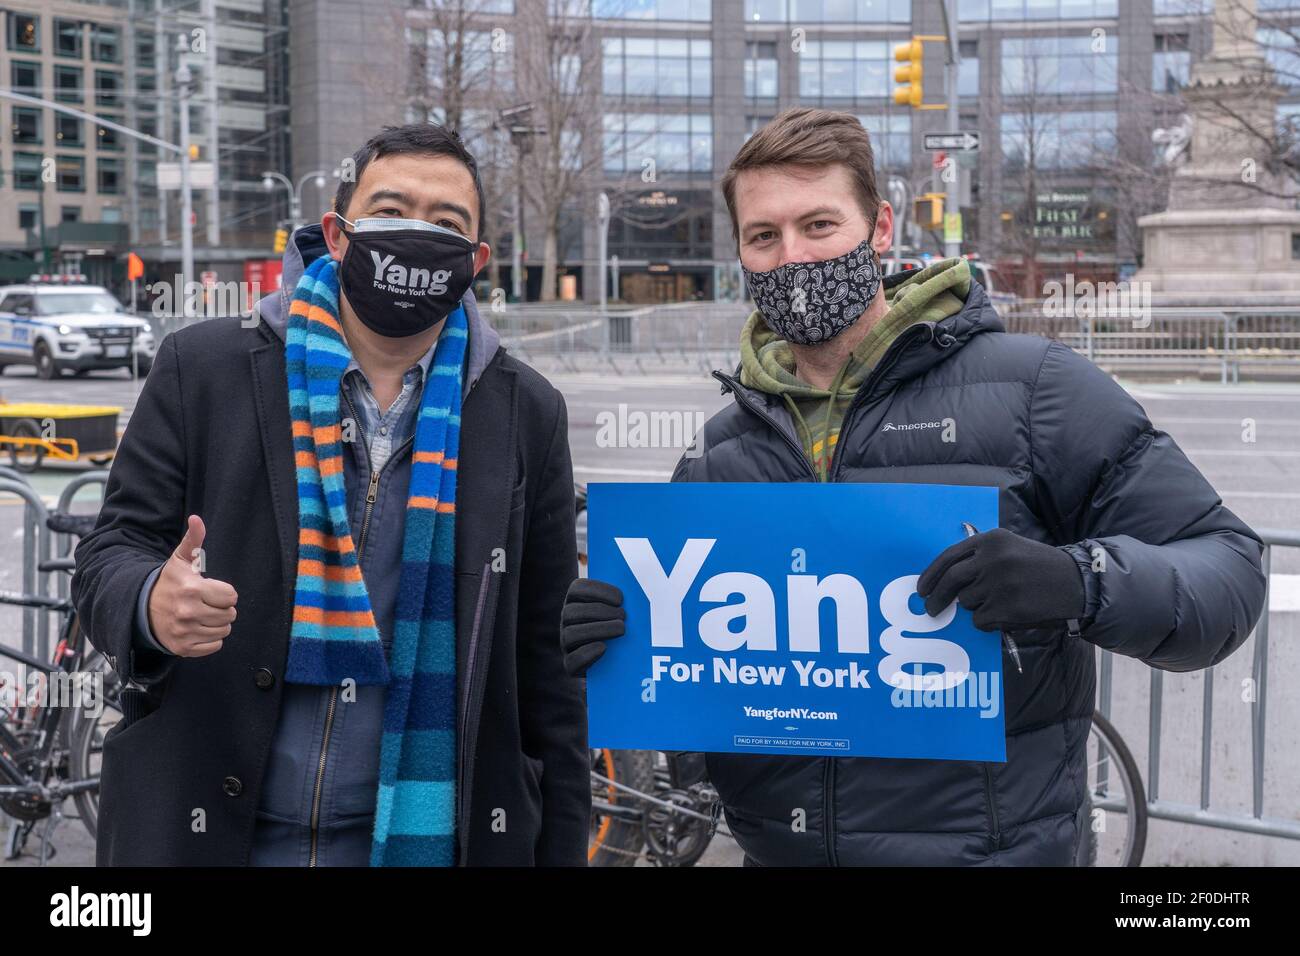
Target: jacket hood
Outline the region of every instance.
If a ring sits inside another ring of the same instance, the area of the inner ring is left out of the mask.
[[[293,290],[305,271],[307,265],[328,252],[321,225],[314,223],[294,231],[282,259],[282,277],[280,289],[260,299],[253,309],[283,345],[285,340],[290,302]],[[466,315],[468,330],[466,374],[463,391],[466,396],[500,346],[500,338],[497,332],[480,314],[472,290],[467,290],[462,300]]]

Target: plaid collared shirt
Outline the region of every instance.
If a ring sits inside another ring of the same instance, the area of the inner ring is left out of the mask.
[[[423,388],[437,343],[436,340],[418,361],[404,373],[401,391],[387,411],[381,412],[364,373],[354,359],[350,360],[343,375],[341,387],[346,390],[360,419],[360,432],[367,444],[372,474],[381,470],[395,449],[414,433]]]

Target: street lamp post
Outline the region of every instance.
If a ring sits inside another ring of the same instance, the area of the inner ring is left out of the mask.
[[[182,289],[177,290],[184,316],[190,317],[191,298],[187,292],[194,273],[193,242],[193,217],[191,187],[189,102],[192,92],[192,74],[183,56],[189,51],[188,39],[182,34],[177,36],[177,48],[180,58],[175,76],[178,92],[180,144],[180,187],[181,195]]]
[[[291,231],[296,230],[306,223],[302,213],[302,191],[308,181],[312,179],[317,188],[323,188],[326,183],[326,170],[314,170],[303,175],[296,185],[285,175],[276,171],[271,170],[262,172],[262,187],[268,191],[274,189],[277,182],[285,187],[289,197]]]
[[[947,106],[947,131],[952,134],[959,132],[959,82],[960,60],[958,9],[957,0],[944,0],[941,4],[947,40],[945,51],[945,99]],[[960,214],[960,194],[958,180],[960,173],[955,152],[950,154],[949,162],[953,163],[952,174],[945,177],[945,214]],[[950,258],[961,255],[961,240],[950,240],[945,234],[944,249],[945,257]]]
[[[529,149],[531,137],[546,134],[546,129],[525,124],[533,109],[532,103],[524,103],[516,106],[500,110],[493,125],[495,129],[508,131],[516,151],[516,187],[514,193],[514,234],[512,242],[512,295],[516,301],[523,301],[526,294],[526,285],[524,281],[523,249],[525,233],[524,217],[525,207],[523,172],[524,157]]]
[[[608,235],[611,211],[609,198],[606,192],[601,191],[598,196],[599,259],[599,301],[601,313],[605,313],[607,305],[607,263]]]

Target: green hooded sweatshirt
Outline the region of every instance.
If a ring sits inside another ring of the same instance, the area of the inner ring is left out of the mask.
[[[838,372],[830,389],[814,387],[797,376],[795,359],[789,343],[772,332],[756,309],[747,320],[741,334],[741,384],[783,398],[792,413],[803,448],[820,482],[827,480],[841,424],[854,395],[898,335],[907,327],[921,321],[938,321],[956,313],[964,306],[970,288],[971,272],[964,257],[936,261],[888,291],[888,312],[874,324]]]

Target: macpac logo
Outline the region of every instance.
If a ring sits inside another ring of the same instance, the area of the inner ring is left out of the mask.
[[[451,270],[431,270],[424,268],[409,268],[394,262],[395,256],[391,254],[381,259],[378,252],[372,250],[370,254],[375,267],[374,278],[375,285],[396,292],[415,292],[439,295],[447,293],[447,283],[451,274]]]
[[[945,421],[896,424],[890,422],[886,422],[881,429],[882,432],[893,431],[905,431],[938,428],[944,427]]]
[[[148,936],[151,931],[151,892],[90,893],[82,894],[77,885],[73,885],[68,893],[55,893],[51,898],[50,925],[56,927],[131,927],[135,936]]]

